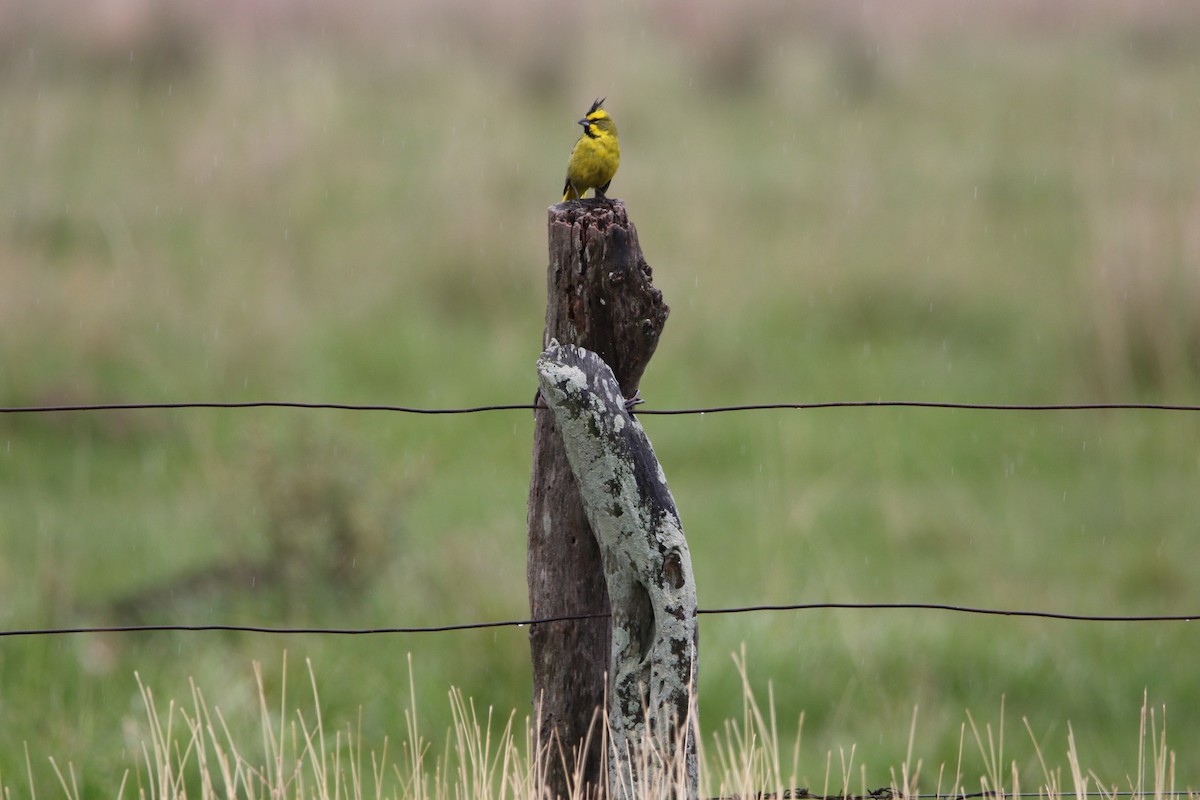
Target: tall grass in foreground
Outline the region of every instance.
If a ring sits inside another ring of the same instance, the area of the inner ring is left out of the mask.
[[[146,716],[132,744],[139,750],[139,766],[125,774],[116,796],[177,800],[184,798],[275,798],[445,800],[520,800],[537,797],[545,758],[554,756],[537,750],[536,723],[515,724],[515,711],[499,722],[491,708],[481,715],[472,701],[453,688],[448,692],[453,724],[438,754],[419,728],[409,660],[410,698],[398,756],[386,740],[381,752],[363,752],[361,732],[351,723],[329,731],[321,715],[316,676],[308,662],[313,707],[288,711],[286,680],[279,690],[278,707],[272,708],[259,663],[254,664],[258,704],[258,738],[249,735],[208,702],[194,681],[187,701],[169,700],[163,709],[150,687],[137,678]],[[743,657],[737,663],[743,682],[743,712],[740,720],[728,720],[701,756],[700,797],[727,800],[763,795],[818,798],[883,797],[893,798],[985,796],[1003,798],[1027,794],[1048,798],[1093,796],[1110,800],[1130,793],[1158,800],[1174,796],[1200,797],[1192,788],[1178,793],[1175,787],[1175,753],[1167,748],[1164,712],[1142,705],[1134,771],[1115,779],[1086,768],[1068,723],[1066,769],[1049,763],[1026,721],[1041,775],[1021,775],[1016,760],[1006,762],[1003,711],[997,728],[977,725],[969,711],[961,729],[958,762],[928,770],[915,752],[916,709],[905,762],[889,768],[886,779],[855,763],[855,748],[825,753],[820,783],[802,781],[800,736],[787,762],[779,747],[778,723],[770,690],[765,712],[751,692]],[[92,794],[82,790],[73,764],[61,765],[49,757],[63,795],[74,800]],[[652,781],[647,798],[685,797],[683,785]],[[965,774],[963,757],[973,745],[985,767],[977,779]],[[0,798],[22,795],[9,776],[0,776]],[[26,789],[30,798],[37,796],[28,747]],[[639,760],[644,764],[660,755],[652,752]],[[1105,772],[1119,771],[1119,765],[1105,765]],[[584,794],[577,791],[570,800],[582,800]]]

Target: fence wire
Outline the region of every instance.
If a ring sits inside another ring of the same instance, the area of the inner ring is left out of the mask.
[[[512,627],[521,628],[539,625],[609,618],[611,614],[597,613],[555,616],[542,618],[463,623],[433,626],[373,627],[354,628],[344,627],[277,627],[257,625],[208,624],[170,624],[91,626],[0,630],[0,637],[13,637],[103,633],[204,632],[222,631],[282,635],[332,635],[345,636],[440,633]],[[939,611],[979,615],[1038,618],[1061,621],[1111,623],[1185,622],[1200,620],[1200,613],[1167,615],[1088,615],[1046,611],[1001,609],[930,603],[856,603],[826,602],[697,609],[697,615],[726,615],[763,612],[833,610],[898,610]]]
[[[979,411],[1013,411],[1036,412],[1130,410],[1184,412],[1200,412],[1200,405],[1155,403],[1096,403],[1028,404],[971,403],[899,400],[870,400],[866,401],[826,401],[783,403],[759,403],[673,409],[660,409],[637,407],[630,410],[633,415],[700,415],[746,411],[844,409],[870,408],[908,408]],[[278,401],[245,401],[241,402],[198,402],[112,403],[0,407],[0,413],[11,414],[83,412],[145,410],[279,408],[368,412],[392,412],[422,415],[455,415],[501,411],[525,411],[544,410],[546,406],[539,404],[500,404],[450,408],[427,408],[397,405]]]
[[[778,793],[760,793],[712,798],[708,800],[992,800],[1023,800],[1027,798],[1039,798],[1049,800],[1052,796],[1045,791],[1037,792],[1008,792],[1001,790],[989,790],[967,793],[910,794],[890,787],[881,787],[862,794],[816,794],[805,788],[788,789]],[[1112,791],[1097,790],[1079,791],[1073,789],[1059,792],[1057,797],[1094,798],[1106,798],[1113,800],[1128,798],[1194,797],[1198,794],[1192,790]]]

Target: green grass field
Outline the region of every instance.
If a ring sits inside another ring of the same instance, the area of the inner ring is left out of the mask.
[[[0,406],[113,402],[288,400],[446,407],[530,401],[545,304],[545,209],[556,201],[578,117],[600,95],[621,128],[622,166],[609,194],[624,200],[672,314],[641,388],[650,409],[755,402],[897,399],[996,403],[1197,402],[1200,392],[1200,14],[1191,2],[976,3],[970,16],[945,0],[881,4],[808,3],[584,6],[446,3],[247,4],[221,14],[200,3],[58,3],[0,10]],[[0,416],[0,629],[154,622],[368,627],[431,625],[525,616],[525,514],[532,430],[528,411],[447,417],[295,410],[187,410]],[[852,409],[643,418],[682,512],[703,607],[799,602],[921,602],[1118,615],[1200,613],[1200,414],[1140,411],[1047,413]],[[731,656],[744,646],[752,691],[773,697],[787,754],[802,713],[801,782],[819,788],[829,753],[853,747],[868,786],[884,785],[913,744],[928,777],[957,758],[966,709],[981,726],[1007,720],[1006,756],[1027,775],[1066,764],[1069,723],[1085,767],[1118,786],[1137,770],[1139,709],[1165,707],[1180,788],[1200,784],[1195,625],[1056,622],[903,611],[813,611],[702,618],[700,704],[705,735],[742,712],[742,679]],[[528,648],[522,629],[350,638],[207,633],[0,638],[0,782],[23,787],[27,755],[42,795],[58,786],[48,758],[75,765],[82,795],[110,798],[142,758],[145,713],[135,671],[159,700],[191,701],[190,679],[256,742],[258,699],[251,662],[262,662],[267,702],[277,702],[284,660],[313,663],[326,727],[353,725],[368,753],[405,730],[410,652],[425,734],[450,727],[449,687],[504,716],[529,712]],[[970,788],[987,769],[973,747],[961,765]]]

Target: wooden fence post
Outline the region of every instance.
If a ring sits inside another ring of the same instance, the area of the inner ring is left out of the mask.
[[[670,311],[651,281],[651,270],[642,255],[635,228],[620,200],[588,201],[553,205],[548,214],[549,265],[547,279],[548,296],[543,347],[553,339],[593,350],[612,368],[624,397],[634,396]],[[539,744],[545,755],[545,787],[550,798],[568,796],[573,781],[598,788],[603,764],[598,713],[603,706],[611,635],[611,620],[602,618],[530,627],[534,710],[539,723]],[[528,510],[528,550],[527,571],[531,615],[535,618],[609,613],[609,603],[599,549],[591,529],[550,411],[536,411],[532,471]]]
[[[608,797],[628,800],[661,795],[693,800],[697,797],[696,721],[697,605],[690,556],[678,514],[660,465],[639,422],[628,413],[613,373],[594,352],[552,341],[537,363],[542,396],[552,411],[581,494],[586,514],[599,544],[612,611],[612,635],[607,704],[608,760]]]

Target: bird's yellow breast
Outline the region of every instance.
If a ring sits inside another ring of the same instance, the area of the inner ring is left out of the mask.
[[[577,186],[590,188],[603,185],[611,180],[617,171],[620,159],[619,150],[615,137],[601,130],[595,138],[587,135],[581,136],[572,153],[569,164],[568,179]]]

